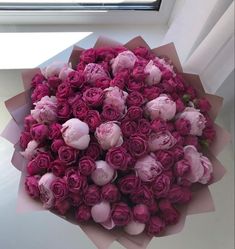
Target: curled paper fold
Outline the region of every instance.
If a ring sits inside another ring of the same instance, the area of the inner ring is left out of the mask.
[[[19,186],[18,206],[17,211],[22,212],[36,210],[43,210],[42,205],[29,197],[26,193],[24,188],[25,170],[25,162],[19,152],[19,147],[18,142],[23,125],[24,117],[29,114],[32,104],[29,97],[30,92],[29,90],[32,77],[40,70],[40,68],[22,70],[22,77],[25,91],[17,95],[6,101],[6,106],[12,117],[12,119],[4,130],[1,135],[15,145],[15,151],[12,158],[12,163],[22,174]],[[110,231],[106,230],[99,225],[90,224],[80,225],[81,228],[99,249],[108,249],[111,244],[116,240],[125,247],[129,249],[143,249],[147,247],[152,238],[144,234],[135,236],[131,236],[119,230]],[[174,44],[171,43],[151,50],[158,56],[168,57],[174,65],[177,70],[189,84],[191,84],[198,90],[199,96],[207,98],[212,106],[210,116],[214,121],[222,105],[222,98],[220,97],[205,93],[205,91],[198,75],[184,73],[175,48]],[[180,232],[183,229],[187,215],[209,212],[214,210],[213,201],[208,186],[204,186],[197,189],[193,192],[193,200],[189,204],[181,210],[181,219],[176,225],[170,226],[163,236],[166,236]],[[216,138],[207,154],[213,164],[214,170],[214,174],[213,183],[219,181],[225,173],[225,169],[216,157],[222,150],[229,141],[230,137],[228,133],[222,128],[215,124],[217,134]],[[138,36],[123,45],[115,41],[105,37],[100,37],[94,46],[96,48],[120,46],[124,46],[131,50],[141,46],[151,49],[143,38]],[[79,61],[79,56],[84,49],[75,45],[69,60],[74,69]],[[73,221],[66,219],[71,223]]]

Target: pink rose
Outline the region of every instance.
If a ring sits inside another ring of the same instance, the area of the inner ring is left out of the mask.
[[[83,175],[88,176],[92,174],[92,172],[94,172],[96,168],[96,166],[95,162],[91,157],[85,156],[81,158],[80,157],[79,164],[79,170]]]
[[[123,51],[117,55],[117,57],[112,60],[111,61],[112,71],[114,76],[117,72],[118,72],[123,69],[133,69],[135,63],[137,59],[137,57],[130,51]]]
[[[101,190],[101,196],[103,200],[108,202],[111,203],[117,202],[120,198],[120,194],[119,190],[116,186],[116,185],[110,183],[105,185],[104,185]]]
[[[146,119],[140,119],[138,122],[138,132],[140,132],[140,134],[147,135],[149,135],[151,132],[151,126],[148,120]]]
[[[56,179],[56,175],[55,177],[52,173],[47,173],[43,175],[39,181],[38,185],[39,187],[40,194],[40,198],[43,204],[43,207],[47,209],[50,209],[54,207],[55,199],[54,195],[50,187],[51,187],[51,183]]]
[[[128,107],[133,106],[141,106],[144,102],[144,98],[143,98],[142,94],[136,91],[132,91],[127,97],[127,98],[126,102]]]
[[[179,116],[179,118],[182,118],[189,121],[191,125],[190,134],[192,135],[201,136],[204,128],[205,128],[206,119],[205,118],[199,111],[194,108],[190,107],[187,107]]]
[[[24,120],[24,130],[27,132],[29,132],[32,126],[38,122],[31,116],[33,115],[29,115],[25,117]]]
[[[149,236],[156,236],[162,233],[164,230],[166,226],[165,222],[160,218],[157,216],[152,216],[149,221],[146,227],[146,231]]]
[[[177,209],[173,207],[170,201],[166,199],[164,199],[159,202],[159,206],[161,213],[161,217],[166,223],[166,225],[173,225],[179,222],[180,214]]]
[[[103,108],[101,115],[104,121],[114,121],[119,120],[122,115],[122,113],[120,112],[118,107],[117,106],[109,105],[104,105]]]
[[[176,119],[175,126],[176,130],[182,135],[185,136],[183,135],[188,135],[190,133],[191,129],[191,124],[187,119],[181,118],[177,120]]]
[[[34,199],[38,199],[39,197],[39,191],[38,184],[40,177],[39,175],[34,175],[36,176],[30,176],[26,177],[25,184],[25,188],[27,192],[30,196],[31,197]]]
[[[65,146],[66,145],[63,139],[57,139],[53,140],[53,141],[51,145],[51,150],[56,153],[58,153],[59,149],[61,146]]]
[[[117,74],[110,82],[110,86],[113,87],[117,87],[121,89],[124,89],[126,82],[126,81],[122,76]]]
[[[49,96],[50,94],[50,90],[48,85],[44,83],[42,84],[38,84],[34,90],[33,91],[31,97],[33,103],[39,101],[45,96]]]
[[[146,156],[138,160],[137,161],[134,168],[137,173],[137,174],[142,181],[146,182],[153,181],[156,177],[162,173],[163,168],[160,162],[157,161],[153,156],[149,155]]]
[[[65,164],[69,165],[75,163],[77,159],[78,151],[75,149],[71,147],[67,146],[61,146],[58,151],[59,159],[65,163]]]
[[[72,118],[74,119],[70,119],[63,124],[62,126],[62,130],[61,130],[63,138],[66,144],[70,146],[79,150],[83,150],[87,148],[90,141],[89,128],[87,124],[79,120],[80,119]]]
[[[68,166],[62,161],[58,159],[54,160],[51,164],[51,166],[52,172],[55,176],[60,177],[64,176],[66,170]]]
[[[91,209],[90,207],[85,205],[80,205],[82,206],[79,206],[76,212],[75,217],[78,222],[88,222],[86,221],[90,220],[91,216]]]
[[[151,57],[149,50],[145,47],[138,47],[134,49],[134,54],[137,56],[144,57],[142,58],[149,59],[150,55]]]
[[[138,92],[142,91],[142,90],[144,86],[144,82],[142,81],[137,81],[131,80],[127,82],[126,85],[127,90],[131,91],[129,92],[134,91],[138,91]]]
[[[128,146],[130,154],[134,157],[137,158],[139,158],[147,154],[148,152],[148,143],[146,139],[143,136],[139,135],[135,135],[131,136],[128,142]]]
[[[200,109],[201,112],[209,112],[211,108],[211,105],[209,101],[205,98],[199,98],[201,99],[197,99],[195,102],[197,108]]]
[[[60,178],[56,179],[51,183],[50,188],[52,191],[54,195],[55,199],[61,201],[67,198],[68,194],[68,188],[66,180],[63,179],[63,178]]]
[[[179,161],[174,165],[174,172],[177,177],[182,177],[186,175],[189,171],[190,169],[190,165],[188,161],[184,159]]]
[[[31,110],[31,114],[34,119],[37,120],[38,123],[50,123],[56,120],[57,112],[56,114],[57,108],[57,101],[56,97],[52,96],[50,97],[46,96],[42,98],[40,98],[42,99],[34,104],[35,106],[34,110]]]
[[[159,150],[155,152],[156,160],[160,162],[162,166],[163,170],[167,170],[171,169],[172,165],[173,167],[174,161],[174,157],[172,152],[168,150]]]
[[[158,118],[153,120],[152,119],[151,126],[152,130],[156,132],[166,131],[168,127],[166,121],[160,118]]]
[[[182,112],[184,111],[185,107],[185,106],[182,100],[178,98],[178,99],[175,100],[176,106],[176,111],[177,113]]]
[[[61,137],[61,131],[62,125],[58,123],[54,123],[50,125],[49,128],[49,137],[51,140],[58,139]]]
[[[57,116],[59,119],[66,120],[70,118],[72,112],[71,107],[67,101],[68,100],[64,100],[60,101],[57,105]]]
[[[129,119],[130,120],[137,120],[141,119],[143,115],[143,111],[141,107],[136,106],[133,106],[129,107],[125,116],[125,118]]]
[[[162,132],[154,133],[150,134],[149,139],[149,147],[151,151],[162,150],[167,150],[171,148],[176,144],[176,140],[171,134],[169,131],[164,131],[166,132]]]
[[[130,209],[127,204],[123,202],[119,202],[119,203],[114,204],[112,208],[111,215],[113,221],[116,226],[124,226],[128,224],[131,220],[132,218],[132,214]]]
[[[28,144],[31,140],[31,136],[29,132],[22,132],[20,138],[20,144],[21,148],[25,150],[26,149]]]
[[[102,89],[100,88],[92,87],[94,88],[89,88],[83,93],[83,97],[82,97],[85,102],[88,106],[97,107],[102,105],[104,98],[104,93]]]
[[[115,169],[123,171],[127,170],[130,156],[127,152],[126,149],[121,146],[119,147],[110,148],[107,153],[105,159],[108,164]]]
[[[136,175],[130,174],[128,175],[123,176],[125,177],[120,178],[119,182],[118,180],[118,185],[120,190],[123,194],[127,194],[134,193],[139,186],[140,184],[140,180]]]
[[[90,64],[87,64],[84,70],[84,73],[86,81],[92,84],[94,84],[96,81],[97,80],[101,78],[108,78],[108,76],[104,69],[101,65],[93,63],[88,63]]]
[[[84,121],[87,123],[91,132],[94,132],[99,125],[101,124],[101,120],[99,112],[94,110],[89,110],[87,113],[87,114]]]
[[[31,85],[33,86],[31,87],[35,87],[39,84],[41,84],[46,80],[45,77],[42,75],[44,74],[38,73],[36,73],[32,79]]]
[[[95,135],[102,149],[107,150],[112,147],[116,146],[120,146],[123,142],[123,140],[121,130],[119,126],[114,122],[107,122],[102,124],[98,127],[96,129]]]
[[[74,193],[78,193],[86,188],[87,182],[86,177],[82,175],[77,171],[71,168],[67,170],[65,174],[66,179],[68,188],[70,192]]]
[[[100,78],[98,79],[97,79],[94,85],[94,86],[102,89],[103,90],[110,87],[111,80],[108,78]]]
[[[152,100],[146,104],[146,112],[151,116],[149,117],[153,120],[157,118],[161,118],[166,121],[169,120],[173,119],[176,113],[176,106],[175,102],[170,99],[167,95],[163,94],[160,95],[160,96]]]
[[[174,157],[174,161],[176,162],[184,158],[184,151],[182,146],[178,145],[174,146],[171,150],[171,153],[172,151]]]
[[[94,206],[94,205],[99,203],[101,198],[100,193],[100,188],[98,186],[94,185],[89,185],[84,194],[84,201],[86,205],[90,206]]]
[[[122,90],[116,86],[114,87],[110,87],[106,89],[105,90],[105,94],[104,105],[111,105],[117,107],[120,113],[123,113],[126,107],[125,106],[125,102],[128,95],[128,93]]]
[[[65,215],[69,210],[70,208],[70,204],[69,200],[65,199],[66,200],[55,200],[55,205],[54,207],[57,212],[61,215]]]
[[[156,66],[152,60],[150,60],[148,64],[146,66],[144,70],[144,72],[148,75],[145,80],[145,81],[147,84],[148,85],[154,85],[158,84],[161,80],[162,73],[161,73],[160,69]]]
[[[79,100],[74,102],[72,106],[72,110],[74,117],[79,119],[82,120],[86,117],[89,110],[88,106],[87,105],[83,100],[79,99]]]
[[[143,204],[150,205],[152,203],[153,199],[153,194],[151,190],[150,190],[148,186],[142,185],[135,189],[135,190],[131,195],[130,197],[132,202],[138,204]]]
[[[56,96],[58,100],[62,99],[66,99],[72,95],[73,93],[73,92],[72,88],[70,84],[66,82],[62,83],[58,86],[56,94]]]
[[[121,129],[122,133],[124,136],[125,137],[129,137],[136,132],[136,131],[138,127],[137,123],[134,121],[129,120],[125,120],[121,122]]]
[[[90,48],[92,49],[88,49],[83,51],[82,52],[80,56],[80,60],[88,64],[90,63],[94,63],[96,60],[96,49]]]
[[[58,87],[62,82],[62,80],[57,76],[51,76],[47,79],[49,80],[47,81],[49,86],[54,90],[56,90]]]
[[[139,82],[144,82],[145,79],[148,75],[148,73],[146,73],[143,66],[142,65],[140,66],[135,66],[132,72],[132,75],[133,79]]]
[[[47,139],[49,134],[49,130],[47,126],[43,124],[36,124],[31,127],[30,134],[34,141],[35,140],[36,142],[40,142],[40,143]]]
[[[161,93],[161,89],[155,86],[147,86],[149,87],[145,87],[143,91],[143,95],[145,99],[146,98],[149,102],[150,101],[158,97],[159,97],[160,93]]]
[[[153,181],[152,186],[153,192],[157,199],[158,198],[167,197],[170,189],[171,183],[171,179],[167,174],[163,173],[161,175],[157,176],[155,180]]]
[[[192,198],[192,194],[189,188],[182,187],[177,185],[173,185],[169,191],[167,198],[169,199],[171,203],[182,204],[188,203],[191,199]]]
[[[86,155],[84,156],[88,156],[90,157],[94,160],[97,160],[101,154],[102,152],[100,145],[96,142],[93,142],[89,143],[89,145],[84,154]]]
[[[148,207],[145,205],[143,204],[139,204],[133,207],[133,216],[135,220],[141,223],[147,223],[150,217],[150,213]]]

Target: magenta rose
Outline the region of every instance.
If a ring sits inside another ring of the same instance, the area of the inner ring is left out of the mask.
[[[65,146],[65,143],[63,139],[57,139],[53,140],[53,141],[51,145],[51,150],[56,153],[58,153],[60,147]]]
[[[158,198],[166,197],[167,196],[171,186],[171,179],[167,174],[163,173],[157,177],[156,178],[152,183],[152,187],[154,195]]]
[[[102,150],[99,144],[100,143],[95,142],[91,142],[86,150],[84,154],[86,155],[84,156],[88,156],[91,157],[93,160],[97,160],[98,159],[102,152]]]
[[[136,132],[137,128],[138,127],[136,122],[134,121],[129,120],[125,120],[121,123],[121,127],[120,125],[123,134],[125,137],[129,137]]]
[[[144,99],[141,93],[137,92],[138,91],[134,91],[130,93],[127,98],[126,102],[128,107],[133,106],[140,106],[144,103]]]
[[[85,156],[83,157],[79,160],[79,170],[83,175],[87,176],[91,175],[91,174],[96,168],[95,159],[94,161],[91,157]]]
[[[111,217],[113,221],[116,226],[124,226],[128,224],[131,220],[132,218],[132,214],[130,209],[126,203],[120,202],[113,205],[111,213]]]
[[[40,174],[44,172],[50,168],[51,164],[51,159],[50,155],[46,152],[39,152],[34,159],[30,161],[29,162],[27,166],[27,171],[29,174],[30,175]]]
[[[69,119],[71,115],[72,112],[71,107],[67,101],[68,100],[62,100],[64,101],[59,101],[57,107],[57,115],[59,119]]]
[[[150,214],[153,215],[157,213],[159,209],[157,201],[153,200],[152,202],[147,205],[149,210]]]
[[[117,75],[113,78],[114,79],[110,81],[110,85],[111,87],[115,87],[115,86],[120,88],[121,90],[124,89],[125,85],[125,79],[122,77],[118,75]]]
[[[150,214],[149,210],[147,206],[143,204],[139,204],[133,207],[133,216],[135,220],[141,223],[145,223],[148,222],[149,218],[150,218]]]
[[[38,84],[33,91],[32,95],[31,96],[32,102],[36,102],[41,100],[44,96],[50,96],[50,90],[47,84]]]
[[[121,146],[119,147],[114,147],[108,150],[107,154],[105,159],[108,164],[115,169],[123,171],[127,170],[130,156],[127,152],[125,148]]]
[[[25,132],[30,132],[31,127],[38,122],[31,116],[33,115],[29,115],[25,117],[24,120],[24,128]]]
[[[176,130],[182,135],[189,135],[191,129],[191,125],[190,123],[187,119],[181,118],[177,120],[176,119],[175,126]]]
[[[196,136],[190,135],[185,137],[184,136],[184,141],[183,145],[187,146],[188,145],[192,145],[198,149],[199,149],[200,145],[199,144],[198,137]]]
[[[168,150],[159,150],[155,152],[156,159],[162,164],[164,170],[168,170],[169,169],[173,166],[174,162],[174,157],[172,152]]]
[[[61,215],[65,215],[69,210],[71,206],[69,200],[65,199],[66,200],[61,200],[57,199],[56,201],[55,199],[55,203],[54,207],[57,212]]]
[[[132,72],[132,75],[133,79],[137,81],[138,82],[144,82],[147,75],[147,72],[146,74],[143,66],[135,66]]]
[[[144,137],[139,135],[135,135],[131,136],[128,142],[129,150],[129,151],[133,157],[138,158],[144,156],[148,151],[148,143]]]
[[[61,201],[67,198],[68,194],[68,188],[66,180],[62,178],[57,179],[59,178],[55,179],[51,184],[50,187],[54,195],[54,196],[56,199]]]
[[[100,202],[101,197],[100,188],[96,185],[89,185],[84,194],[84,200],[85,204],[89,206],[93,206],[98,203]]]
[[[179,113],[183,112],[185,108],[185,106],[182,100],[178,98],[178,99],[175,100],[176,106],[176,112]]]
[[[74,89],[80,88],[84,85],[85,81],[85,79],[84,75],[82,71],[73,71],[69,73],[65,81],[74,88],[76,88]]]
[[[188,203],[191,199],[192,198],[192,194],[189,188],[183,187],[177,185],[173,185],[169,191],[167,196],[171,203],[182,204]]]
[[[151,57],[149,50],[145,47],[138,47],[134,49],[134,53],[137,57],[138,56],[142,57],[146,59],[150,59],[150,55]]]
[[[23,150],[24,150],[26,149],[28,144],[31,140],[31,136],[29,132],[22,132],[20,138],[20,145]]]
[[[88,106],[95,107],[101,106],[103,102],[104,98],[104,94],[102,89],[100,88],[92,87],[94,88],[89,88],[83,93],[83,97],[82,97],[85,102]]]
[[[196,99],[198,100],[194,101],[196,105],[196,107],[200,109],[201,112],[209,112],[211,108],[211,105],[209,101],[205,98],[199,98],[201,99]]]
[[[83,100],[79,99],[77,102],[76,100],[72,106],[72,110],[74,117],[82,120],[86,117],[89,110],[88,106],[87,105]]]
[[[75,169],[70,169],[66,171],[65,176],[66,174],[66,179],[69,191],[74,193],[78,193],[86,188],[87,181],[85,176],[82,176],[79,172],[74,170]]]
[[[125,117],[130,120],[137,120],[141,119],[143,115],[143,111],[142,108],[141,108],[137,106],[132,106],[129,108],[128,109]]]
[[[66,164],[62,161],[58,159],[56,160],[54,160],[51,164],[52,173],[56,176],[59,177],[65,176],[64,175],[67,168],[67,164]]]
[[[129,174],[131,175],[127,175],[123,177],[118,181],[118,185],[120,190],[123,194],[127,194],[134,193],[136,190],[140,185],[140,181],[139,177],[135,176],[137,175]]]
[[[180,135],[180,133],[176,131],[174,131],[173,133],[172,131],[172,136],[175,138],[176,142],[177,145],[182,146],[184,145],[185,137]]]
[[[40,198],[39,197],[39,193],[40,195],[39,191],[38,184],[40,177],[39,175],[34,175],[36,176],[30,176],[26,177],[25,184],[25,188],[27,193],[34,199]]]
[[[206,140],[207,142],[212,143],[214,140],[216,136],[216,132],[214,128],[215,127],[206,127],[203,131],[202,138]]]
[[[151,127],[153,131],[157,132],[166,131],[168,127],[167,126],[167,125],[166,121],[160,118],[158,118],[152,121],[151,122]]]
[[[147,135],[149,135],[151,132],[151,126],[148,120],[146,119],[140,119],[138,122],[138,132],[140,132],[140,134]]]
[[[184,158],[184,151],[182,146],[178,145],[174,146],[171,150],[171,153],[172,151],[174,157],[174,161],[176,162]]]
[[[150,101],[158,97],[160,97],[158,96],[162,93],[161,92],[160,88],[159,88],[155,86],[147,86],[149,87],[145,87],[143,91],[143,96],[146,100],[147,98],[147,101]]]
[[[171,202],[167,199],[162,199],[159,203],[159,208],[161,212],[161,217],[166,223],[166,225],[173,225],[177,223],[178,223],[180,217],[180,213],[179,212],[176,208],[172,206]]]
[[[91,48],[83,51],[82,52],[80,56],[80,60],[86,63],[86,64],[93,63],[96,61],[96,49]]]
[[[94,132],[99,125],[101,124],[101,120],[99,112],[95,110],[89,110],[87,113],[87,114],[84,121],[87,123],[91,132]]]
[[[131,195],[131,199],[133,203],[139,204],[143,204],[150,205],[148,204],[152,203],[153,199],[153,194],[151,190],[150,190],[148,186],[142,185],[137,188],[136,189]]]
[[[100,78],[98,79],[97,79],[94,85],[94,86],[102,89],[103,90],[110,87],[110,79],[108,78]]]
[[[116,185],[110,183],[105,185],[104,185],[101,190],[101,196],[103,200],[108,202],[111,203],[117,202],[120,198],[120,193]]]
[[[36,73],[32,79],[31,86],[34,87],[35,87],[39,84],[41,84],[46,80],[43,74],[39,73]]]
[[[49,130],[47,126],[43,124],[34,124],[31,128],[30,133],[31,137],[36,141],[38,142],[42,142],[47,139],[47,138],[49,134]]]
[[[72,95],[73,91],[70,84],[63,82],[65,83],[60,84],[57,89],[56,96],[59,99],[65,99]]]
[[[109,105],[107,104],[103,106],[103,109],[101,114],[102,118],[106,121],[113,121],[117,120],[121,117],[121,113],[122,114],[117,106]]]
[[[67,146],[61,146],[58,151],[59,159],[68,165],[69,165],[76,162],[78,153],[78,150],[75,149],[71,147]]]
[[[156,236],[162,233],[164,230],[166,226],[165,222],[159,217],[157,216],[152,216],[149,221],[146,227],[146,231],[149,236]]]
[[[62,82],[62,80],[57,76],[51,76],[49,77],[48,78],[48,84],[50,87],[51,88],[54,90],[58,88],[58,87]]]
[[[127,89],[130,91],[137,91],[139,92],[143,89],[144,85],[144,81],[139,81],[129,80],[131,81],[127,82]]]
[[[189,171],[190,169],[190,165],[188,161],[184,159],[179,161],[174,165],[174,172],[177,177],[182,177],[186,175]]]
[[[62,125],[58,123],[54,123],[50,125],[49,128],[49,137],[51,140],[58,139],[60,138],[62,134],[61,135],[61,131]]]
[[[82,206],[79,206],[76,212],[75,217],[78,222],[86,222],[86,221],[90,220],[91,216],[91,208],[89,206],[85,205],[80,205]]]

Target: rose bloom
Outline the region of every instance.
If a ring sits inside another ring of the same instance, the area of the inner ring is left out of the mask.
[[[76,162],[77,158],[78,151],[75,149],[71,147],[67,146],[61,146],[59,149],[58,153],[59,157],[59,159],[68,165],[72,164]]]
[[[40,179],[40,176],[38,175],[34,175],[36,176],[30,176],[26,177],[25,184],[25,188],[27,193],[34,199],[40,198],[39,197],[39,192],[38,183]]]
[[[75,217],[78,222],[88,222],[86,221],[90,220],[91,216],[91,208],[89,206],[85,205],[80,205],[82,206],[79,206],[76,212]]]
[[[153,182],[152,185],[153,192],[157,199],[158,198],[167,197],[168,193],[170,189],[171,184],[171,180],[169,176],[167,174],[163,173],[157,177],[156,178]]]
[[[107,184],[103,186],[102,187],[101,192],[101,196],[103,200],[108,202],[111,203],[117,202],[120,198],[120,194],[119,190],[115,184],[107,183],[109,184]]]
[[[54,123],[50,125],[49,128],[49,138],[52,140],[61,138],[61,131],[62,125],[58,123]]]
[[[162,73],[161,73],[160,69],[156,66],[152,60],[150,60],[148,64],[146,66],[144,70],[144,71],[147,75],[146,79],[145,80],[146,84],[152,86],[150,85],[155,85],[159,83],[161,80]]]
[[[46,67],[41,70],[41,72],[44,76],[44,77],[48,78],[52,76],[58,76],[63,69],[65,68],[69,68],[69,65],[66,63],[59,61],[55,61],[53,62]]]
[[[171,147],[171,152],[172,152],[174,157],[174,161],[176,162],[184,158],[184,152],[183,147],[179,145],[175,145],[172,149]]]
[[[51,150],[56,153],[58,153],[59,149],[61,146],[65,146],[66,145],[63,139],[57,139],[53,140],[53,141],[51,145]]]
[[[101,106],[103,102],[104,98],[104,93],[102,89],[100,88],[92,87],[94,88],[89,88],[83,93],[83,97],[82,97],[85,102],[88,106],[95,107]]]
[[[65,215],[69,210],[71,206],[70,203],[71,202],[67,199],[63,200],[55,200],[55,202],[54,209],[61,215]]]
[[[110,86],[113,87],[117,87],[121,89],[122,90],[124,89],[126,81],[125,80],[122,76],[120,76],[117,74],[110,82]]]
[[[87,123],[91,132],[94,132],[99,125],[101,124],[101,120],[99,112],[94,110],[89,110],[86,116],[84,121]]]
[[[74,92],[70,84],[66,82],[62,83],[58,86],[56,94],[57,99],[59,100],[66,99],[72,95],[73,95]]]
[[[32,117],[38,122],[41,123],[50,123],[56,120],[57,114],[57,100],[55,96],[50,96],[52,97],[46,96],[44,96],[41,100],[35,103],[35,107],[31,112]]]
[[[135,220],[141,223],[145,223],[148,222],[149,218],[150,218],[150,214],[149,210],[147,206],[143,204],[139,204],[133,207],[133,216]]]
[[[189,134],[191,130],[191,124],[187,119],[181,118],[179,119],[175,122],[176,131],[177,130],[181,135],[185,136],[183,135],[189,135]]]
[[[64,176],[66,170],[68,166],[67,164],[62,161],[58,159],[54,160],[52,163],[51,161],[51,166],[52,172],[55,176],[60,177]]]
[[[152,120],[153,120],[157,118],[161,118],[166,121],[169,120],[173,119],[176,113],[176,106],[175,102],[170,99],[167,95],[163,94],[160,95],[160,96],[152,100],[146,104],[146,111],[149,115]]]
[[[144,86],[144,82],[142,81],[135,81],[131,80],[127,82],[126,87],[128,90],[129,91],[138,91],[138,92],[142,91],[142,90]]]
[[[47,126],[43,124],[34,124],[31,128],[30,133],[31,137],[37,142],[42,142],[47,139],[49,134],[49,130]]]
[[[39,146],[39,143],[34,140],[32,140],[27,144],[27,148],[24,150],[26,151],[20,152],[21,155],[28,160],[30,160],[36,155],[38,146]]]
[[[125,116],[125,118],[129,119],[130,120],[137,120],[141,119],[143,115],[143,111],[141,107],[136,106],[133,106],[129,107]]]
[[[88,64],[90,63],[94,63],[96,60],[96,49],[91,48],[83,51],[82,52],[80,56],[80,60]]]
[[[118,202],[120,203],[115,203],[112,208],[111,215],[111,217],[113,221],[116,226],[124,226],[128,224],[130,222],[132,218],[132,214],[130,209],[127,204],[123,202]]]
[[[166,131],[168,127],[167,124],[168,123],[164,120],[160,118],[158,118],[156,119],[151,121],[151,129],[155,132]]]
[[[79,164],[79,170],[83,175],[87,176],[91,175],[91,173],[95,171],[96,167],[95,161],[90,157],[89,156],[85,156],[81,158],[80,157]]]
[[[122,113],[120,112],[118,107],[117,106],[109,105],[104,105],[103,108],[101,115],[104,121],[114,121],[119,120],[122,115]]]
[[[148,120],[146,119],[140,119],[138,122],[138,132],[139,132],[144,135],[149,135],[151,132],[151,126]]]
[[[38,84],[34,90],[33,91],[31,97],[33,103],[39,101],[45,96],[50,96],[50,90],[48,85],[44,83],[42,84]]]
[[[179,161],[174,165],[174,172],[177,177],[182,177],[186,175],[189,171],[190,169],[190,165],[188,161],[184,159]]]
[[[97,160],[101,154],[102,152],[100,145],[96,142],[90,142],[88,148],[85,150],[84,155],[87,156],[91,157],[93,160]]]
[[[192,198],[192,194],[189,188],[178,186],[180,185],[173,185],[169,191],[168,196],[167,196],[171,203],[182,204],[188,203],[191,199]]]
[[[127,97],[127,101],[126,102],[128,107],[133,106],[140,106],[144,103],[144,99],[141,93],[140,93],[136,91],[132,91]]]
[[[57,116],[58,118],[63,120],[65,119],[69,119],[71,115],[72,112],[71,107],[67,101],[68,100],[64,100],[59,102],[58,101],[57,108]]]
[[[150,101],[158,97],[159,97],[159,96],[161,92],[160,88],[159,88],[155,86],[147,86],[149,87],[145,87],[143,90],[143,97],[149,101]]]
[[[66,180],[62,178],[58,178],[60,179],[56,179],[51,183],[50,188],[52,191],[54,195],[55,199],[61,201],[67,198],[68,194],[68,188]]]
[[[86,177],[80,174],[80,172],[72,168],[68,168],[65,173],[65,177],[69,191],[73,193],[78,193],[83,190],[86,189],[87,185],[87,181]]]
[[[44,76],[40,73],[36,73],[32,79],[31,85],[33,86],[31,87],[35,87],[39,84],[41,84],[46,80]]]
[[[156,236],[162,233],[164,230],[166,226],[165,222],[160,218],[157,216],[152,216],[149,221],[146,228],[146,231],[149,236]]]
[[[161,212],[161,217],[166,223],[166,225],[173,225],[177,223],[178,223],[180,217],[180,213],[179,212],[171,203],[168,199],[162,199],[159,203],[159,208]]]
[[[120,191],[124,194],[130,194],[135,192],[136,190],[140,185],[140,178],[135,175],[131,174],[129,174],[119,179],[118,184]]]
[[[162,172],[163,168],[160,162],[158,162],[152,155],[148,155],[136,161],[135,167],[134,167],[140,179],[145,182],[150,182],[154,180],[156,176],[160,175]]]
[[[135,190],[131,195],[131,199],[133,203],[140,204],[144,204],[148,205],[152,203],[153,199],[153,194],[151,190],[150,190],[148,186],[142,185],[135,189]]]
[[[84,70],[85,80],[91,84],[93,84],[99,79],[108,78],[108,76],[104,69],[101,65],[93,63],[90,63],[86,65]]]
[[[146,139],[139,135],[135,135],[131,136],[128,142],[129,150],[129,151],[133,157],[138,158],[139,158],[147,154],[148,150],[148,141],[147,143]]]
[[[157,160],[161,163],[163,170],[168,170],[173,166],[174,162],[174,157],[172,152],[168,150],[159,150],[155,152],[156,160]]]
[[[110,87],[111,80],[108,78],[99,78],[101,79],[97,79],[94,85],[96,87],[103,89],[103,90]]]
[[[201,98],[195,101],[197,102],[195,103],[197,108],[200,109],[201,112],[209,112],[211,108],[211,105],[209,101],[205,98]]]
[[[89,206],[93,206],[98,203],[99,203],[101,198],[100,193],[100,188],[98,186],[94,185],[89,185],[84,194],[84,200],[85,204]]]
[[[119,126],[114,122],[107,122],[102,124],[98,127],[96,129],[95,135],[98,141],[98,142],[102,148],[102,149],[107,150],[112,147],[116,146],[120,146],[123,142],[123,140],[121,130]]]
[[[136,131],[138,127],[137,123],[134,121],[129,120],[125,120],[121,122],[121,129],[124,136],[125,137],[129,137],[136,132]]]
[[[75,100],[73,104],[72,105],[72,110],[74,117],[75,117],[82,120],[86,117],[89,110],[89,108],[85,102],[83,100],[79,99],[76,102]]]
[[[29,115],[25,117],[24,120],[24,128],[25,132],[29,132],[32,126],[38,122],[31,116],[33,115]]]
[[[29,132],[22,132],[20,138],[20,144],[21,148],[25,150],[26,149],[28,144],[31,140],[31,136]]]
[[[47,81],[47,82],[51,89],[52,87],[53,91],[54,89],[55,91],[62,82],[62,80],[57,76],[50,76]]]
[[[192,135],[201,136],[204,128],[205,128],[206,119],[205,118],[199,111],[194,108],[190,107],[187,107],[179,116],[179,118],[184,118],[182,119],[188,120],[191,126],[190,133]]]

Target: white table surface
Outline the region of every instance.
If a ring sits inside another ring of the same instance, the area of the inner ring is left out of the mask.
[[[60,249],[95,249],[95,247],[78,226],[74,226],[67,222],[48,212],[32,212],[19,215],[16,211],[17,193],[20,174],[15,168],[11,166],[11,157],[13,150],[12,144],[0,137],[0,249],[49,249],[53,248]],[[153,239],[147,249],[234,249],[234,157],[231,143],[229,144],[223,152],[219,156],[219,158],[227,169],[227,173],[223,179],[210,187],[216,208],[215,212],[197,215],[189,216],[188,215],[184,229],[180,234],[166,237]],[[10,117],[4,105],[5,100],[21,91],[20,74],[20,70],[0,70],[0,133],[10,119]],[[101,34],[113,35],[116,34],[120,41],[126,41],[138,33],[137,29],[127,30],[121,33],[121,29],[115,31],[111,29],[107,31],[103,30]],[[164,34],[163,30],[157,32],[157,37],[152,33],[153,29],[148,30],[142,30],[142,34],[150,44],[152,46],[160,44],[161,39]],[[98,35],[98,31],[89,38],[81,41],[81,45],[88,47],[92,45]],[[120,249],[124,247],[115,242],[109,249]],[[69,53],[69,49],[56,57],[57,58],[65,58]],[[217,120],[223,125],[224,120],[221,115]],[[15,62],[15,67],[21,67],[19,62]],[[42,48],[48,46],[44,42]],[[55,49],[54,53],[60,52]],[[23,65],[28,65],[27,62]],[[7,50],[7,43],[5,45]]]

